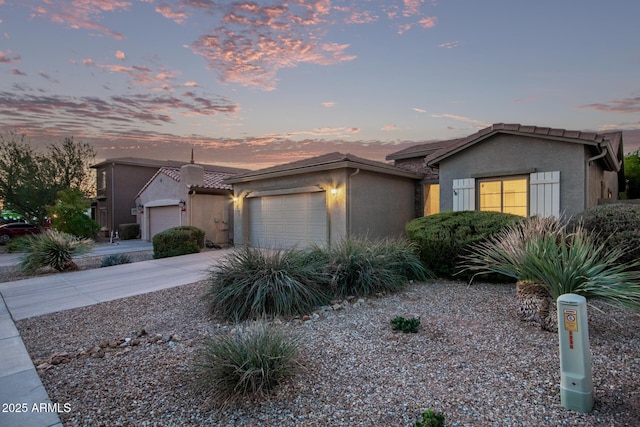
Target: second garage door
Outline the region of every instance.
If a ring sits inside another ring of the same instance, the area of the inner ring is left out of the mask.
[[[149,208],[149,224],[150,238],[152,239],[155,234],[170,228],[175,227],[180,225],[180,216],[181,212],[179,206],[162,206],[160,207],[153,207]]]
[[[322,244],[327,243],[327,220],[326,197],[324,192],[314,192],[249,198],[249,240],[252,246],[263,247],[282,248],[295,246],[300,247],[306,247],[313,243]]]

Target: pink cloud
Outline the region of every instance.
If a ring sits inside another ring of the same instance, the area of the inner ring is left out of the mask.
[[[0,51],[0,64],[3,63],[13,63],[20,62],[22,58],[18,55],[19,56],[8,56],[13,54],[10,50],[7,50],[6,53]]]
[[[337,104],[334,102],[325,102],[321,103],[321,105],[327,108],[331,108],[335,106]]]
[[[118,50],[115,55],[117,59],[124,60],[125,60],[125,53],[121,51]]]
[[[111,13],[130,9],[131,2],[118,0],[75,0],[69,2],[42,0],[46,4],[42,6],[33,6],[32,9],[36,15],[46,16],[53,22],[66,25],[70,28],[94,31],[108,35],[117,39],[123,39],[124,35],[107,27],[101,25],[97,22],[101,19],[103,13],[107,12]]]
[[[12,68],[12,73],[13,75],[22,76],[26,76],[27,74],[16,68]]]
[[[168,5],[164,4],[156,7],[155,11],[161,14],[164,18],[170,19],[179,24],[183,24],[186,20],[188,16],[187,16],[185,12],[175,9]]]
[[[640,113],[640,96],[633,97],[613,100],[605,103],[596,103],[580,106],[576,108],[580,109],[588,109],[605,112],[622,113]]]
[[[381,131],[394,131],[399,130],[399,127],[397,125],[393,124],[388,124],[390,125],[386,125],[380,128]]]

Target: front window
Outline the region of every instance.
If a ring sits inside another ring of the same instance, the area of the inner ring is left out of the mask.
[[[528,181],[526,177],[516,177],[515,178],[486,180],[480,181],[479,196],[479,210],[484,211],[494,211],[513,214],[525,217],[527,214],[527,203],[528,193],[527,195]]]
[[[440,213],[440,184],[424,184],[424,216],[427,216],[435,214]]]

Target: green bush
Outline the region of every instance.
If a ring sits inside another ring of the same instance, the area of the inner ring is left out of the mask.
[[[406,231],[410,240],[416,243],[419,249],[420,258],[429,270],[441,277],[452,277],[457,271],[457,264],[462,253],[472,244],[482,240],[499,231],[507,225],[517,223],[523,217],[496,212],[472,211],[461,211],[457,212],[449,212],[418,218],[411,221],[406,225]]]
[[[137,239],[140,234],[140,225],[136,223],[127,223],[123,224],[119,224],[118,228],[119,236],[121,240],[126,240]]]
[[[235,331],[218,334],[208,339],[197,355],[195,368],[202,386],[211,393],[213,398],[225,404],[233,403],[243,397],[268,396],[276,386],[295,373],[299,342],[296,337],[270,326],[258,323],[247,327],[236,326]]]
[[[82,191],[76,188],[71,188],[57,192],[57,200],[53,205],[47,207],[47,214],[52,221],[51,227],[61,232],[74,235],[83,238],[95,238],[100,227],[97,222],[88,217],[86,213],[90,206],[90,201],[86,199]]]
[[[595,234],[599,243],[604,243],[606,249],[623,248],[624,252],[620,259],[621,262],[632,262],[640,259],[640,205],[626,204],[616,203],[618,204],[608,204],[587,209],[570,220],[569,225],[570,229],[574,229],[580,222],[586,230]]]
[[[392,328],[394,330],[400,330],[405,333],[417,333],[419,327],[421,323],[420,317],[414,318],[406,319],[400,316],[398,316],[391,320]]]
[[[205,235],[204,231],[196,227],[188,226],[180,226],[165,230],[155,235],[152,240],[153,248],[153,256],[155,259],[182,255],[194,253],[199,253],[204,246],[204,241]]]
[[[417,247],[409,241],[401,239],[391,239],[373,240],[349,238],[332,245],[313,247],[309,256],[325,265],[324,269],[330,279],[330,285],[333,294],[340,297],[349,296],[366,296],[378,293],[393,292],[399,291],[411,280],[423,281],[434,276],[431,272],[424,267],[417,254]]]
[[[225,319],[238,321],[249,318],[258,318],[266,315],[287,316],[307,314],[315,307],[327,304],[329,300],[327,289],[328,279],[317,260],[313,260],[304,252],[292,249],[282,250],[265,250],[246,246],[236,250],[217,262],[210,271],[209,280],[209,288],[204,297],[211,315],[219,315]]]
[[[106,267],[118,265],[131,263],[130,257],[126,254],[113,254],[104,258],[101,263],[101,267]]]
[[[17,249],[24,254],[20,263],[20,269],[27,274],[33,274],[38,270],[45,267],[50,267],[60,272],[77,270],[78,268],[71,258],[75,255],[79,255],[88,252],[93,244],[93,241],[89,239],[80,239],[72,235],[51,229],[47,230],[40,234],[32,235],[19,239]]]
[[[441,412],[436,412],[432,409],[428,409],[422,413],[420,419],[415,423],[415,427],[445,427],[445,417]]]

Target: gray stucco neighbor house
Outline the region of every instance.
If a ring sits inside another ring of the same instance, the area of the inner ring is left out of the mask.
[[[501,123],[490,126],[464,138],[416,146],[388,155],[387,160],[394,160],[395,165],[426,174],[420,188],[424,215],[440,212],[466,210],[488,210],[508,212],[526,216],[540,215],[569,217],[597,204],[603,199],[617,199],[619,191],[624,190],[623,145],[622,132],[598,133]]]
[[[415,186],[425,175],[388,164],[364,159],[353,155],[335,152],[311,158],[237,175],[224,181],[234,187],[234,231],[235,243],[263,247],[303,247],[313,244],[324,244],[338,241],[344,237],[365,236],[373,238],[403,235],[405,224],[415,217]]]

